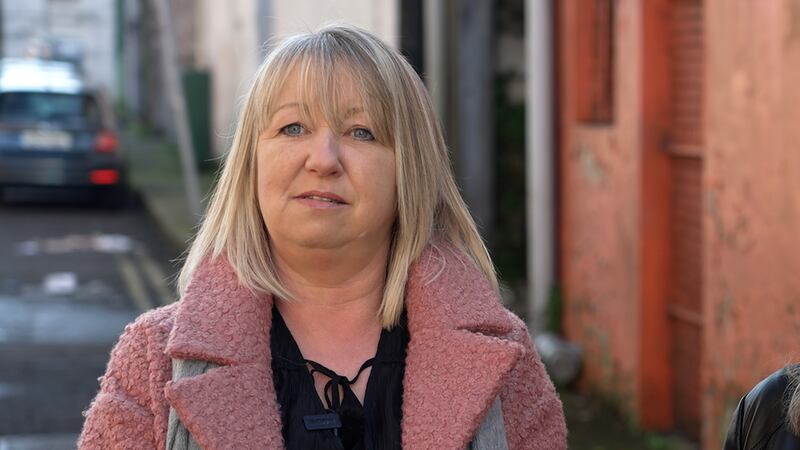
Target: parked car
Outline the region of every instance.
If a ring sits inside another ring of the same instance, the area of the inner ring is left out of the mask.
[[[73,188],[89,189],[98,200],[109,206],[121,206],[127,197],[126,170],[109,104],[100,93],[87,87],[75,68],[70,63],[30,59],[6,59],[0,60],[0,191],[13,187]]]

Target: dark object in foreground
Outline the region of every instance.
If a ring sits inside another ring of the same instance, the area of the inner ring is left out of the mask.
[[[724,446],[724,450],[747,450],[756,448],[767,450],[800,450],[800,437],[793,433],[787,420],[787,409],[796,387],[791,374],[791,370],[798,370],[799,366],[791,366],[780,369],[759,383],[748,393],[741,400],[734,413]]]

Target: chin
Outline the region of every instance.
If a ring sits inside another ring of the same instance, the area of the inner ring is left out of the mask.
[[[298,246],[310,249],[328,250],[341,247],[346,244],[346,240],[330,232],[326,233],[315,232],[297,236],[289,237],[287,240]]]

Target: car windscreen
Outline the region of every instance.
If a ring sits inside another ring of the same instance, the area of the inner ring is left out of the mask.
[[[47,123],[66,128],[98,128],[101,124],[100,111],[96,102],[90,95],[81,94],[46,93],[38,92],[6,92],[0,94],[0,123],[24,124],[29,123]]]

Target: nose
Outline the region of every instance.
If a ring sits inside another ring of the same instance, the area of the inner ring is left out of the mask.
[[[310,146],[305,166],[305,169],[320,176],[327,176],[338,175],[342,170],[340,158],[340,152],[339,141],[330,128],[322,127],[314,134],[314,138],[309,142]]]

